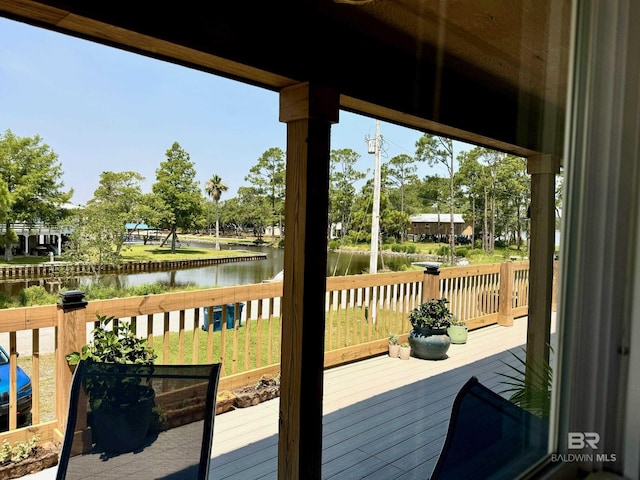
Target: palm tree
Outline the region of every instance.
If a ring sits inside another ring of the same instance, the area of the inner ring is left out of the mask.
[[[227,184],[224,184],[220,176],[214,173],[210,179],[206,181],[205,188],[207,195],[211,197],[215,201],[216,209],[216,238],[215,249],[220,251],[219,240],[219,227],[218,206],[222,193],[228,190]]]

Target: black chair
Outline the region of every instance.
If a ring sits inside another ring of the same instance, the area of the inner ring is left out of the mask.
[[[81,361],[76,367],[72,382],[66,429],[57,472],[57,480],[101,478],[166,480],[189,479],[206,480],[208,476],[212,445],[217,391],[221,364],[191,365],[126,365]]]
[[[479,383],[476,377],[472,377],[462,388],[455,398],[447,434],[442,451],[431,476],[430,480],[458,480],[473,479],[512,480],[547,454],[548,448],[548,421],[532,414],[516,405]]]

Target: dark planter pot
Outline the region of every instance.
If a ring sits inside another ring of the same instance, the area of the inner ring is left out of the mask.
[[[451,343],[451,339],[447,334],[445,329],[441,329],[435,330],[427,328],[416,328],[411,329],[408,337],[413,356],[417,358],[429,360],[439,360],[447,358],[447,352]]]
[[[146,387],[137,402],[120,406],[96,409],[92,413],[92,437],[97,449],[112,453],[123,453],[137,450],[143,445],[147,436],[152,419],[155,402],[155,392],[150,388]]]

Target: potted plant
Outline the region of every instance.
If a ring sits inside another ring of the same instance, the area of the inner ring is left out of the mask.
[[[456,344],[462,344],[466,343],[468,335],[468,331],[467,326],[465,321],[460,319],[455,315],[451,317],[450,325],[447,329],[447,333],[451,339],[451,343]]]
[[[447,358],[446,354],[450,346],[451,340],[447,333],[447,329],[450,325],[453,315],[448,308],[446,299],[432,299],[419,305],[410,312],[409,319],[412,326],[413,327],[409,334],[409,341],[414,356],[418,358],[436,360]]]
[[[388,338],[389,345],[388,343],[389,351],[389,356],[393,358],[397,358],[399,355],[400,346],[399,342],[399,338],[397,334],[390,334]]]
[[[409,342],[402,342],[399,346],[399,358],[404,360],[408,360],[410,358],[411,352],[411,347]]]
[[[80,352],[73,352],[66,355],[67,362],[72,366],[78,364],[81,360],[86,361],[89,373],[85,378],[82,385],[89,401],[90,413],[88,418],[92,431],[92,439],[95,444],[106,451],[118,453],[136,450],[146,438],[152,420],[156,394],[148,383],[156,356],[146,339],[137,337],[133,331],[129,322],[120,322],[108,329],[115,317],[96,315],[98,320],[96,328],[92,332],[92,341],[83,346]],[[131,376],[123,376],[115,374],[119,364],[131,364],[136,366]],[[114,371],[105,370],[104,363],[114,365]],[[92,374],[92,362],[95,362],[95,375]]]

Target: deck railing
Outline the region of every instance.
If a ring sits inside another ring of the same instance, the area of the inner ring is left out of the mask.
[[[220,389],[233,389],[254,383],[265,373],[278,374],[279,368],[282,282],[277,282],[86,302],[61,302],[57,305],[0,310],[0,341],[8,343],[10,358],[10,402],[8,431],[0,434],[0,439],[24,440],[37,431],[42,441],[58,438],[66,413],[71,373],[64,356],[87,343],[98,314],[112,316],[121,321],[130,321],[138,334],[146,336],[158,354],[158,363],[190,363],[223,362]],[[496,323],[509,326],[515,317],[526,315],[528,310],[528,261],[489,265],[378,274],[327,278],[325,346],[325,367],[332,366],[380,354],[386,351],[388,334],[395,333],[405,339],[411,327],[408,321],[408,313],[424,299],[439,297],[448,298],[453,313],[466,321],[470,330]],[[31,376],[33,388],[32,426],[19,429],[16,408],[16,370],[19,352],[21,365]],[[221,330],[214,330],[216,315],[221,319]],[[202,329],[206,317],[210,328],[206,331]]]

